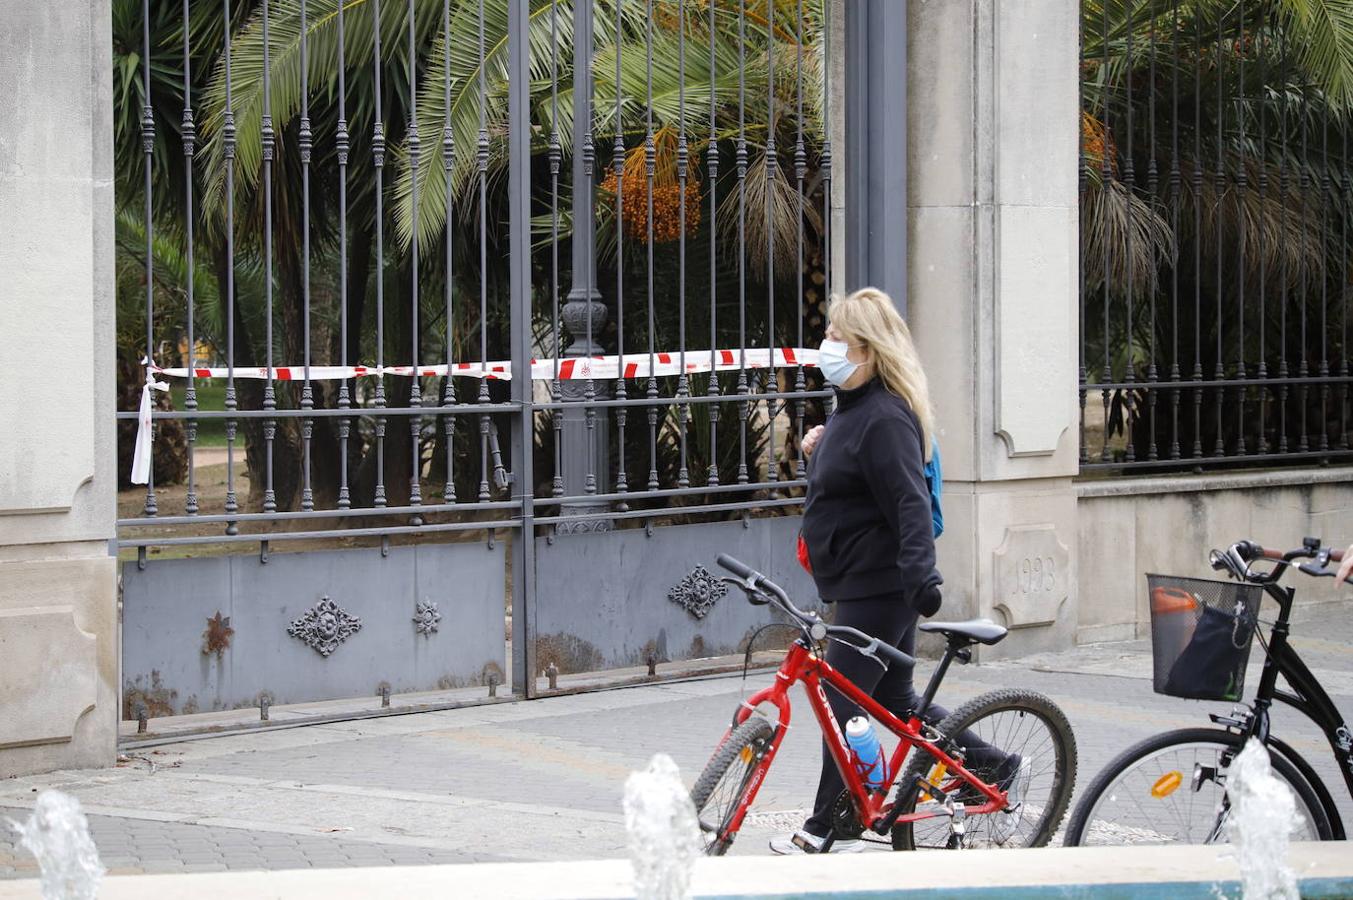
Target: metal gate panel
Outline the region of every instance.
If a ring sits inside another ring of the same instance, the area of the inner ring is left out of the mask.
[[[394,547],[384,556],[374,548],[275,554],[265,563],[253,555],[146,562],[144,570],[130,562],[123,569],[123,716],[134,719],[140,704],[151,717],[256,706],[262,697],[279,704],[376,695],[387,684],[392,693],[450,689],[486,683],[491,674],[502,684],[505,652],[505,544],[487,548],[483,543]]]
[[[751,606],[740,592],[727,590],[715,580],[722,572],[714,561],[720,553],[728,553],[758,568],[786,588],[800,606],[811,609],[818,603],[811,579],[795,562],[793,548],[801,518],[794,516],[698,525],[668,526],[655,531],[627,530],[560,536],[537,540],[536,559],[539,575],[534,607],[536,664],[545,669],[553,662],[562,673],[597,670],[725,655],[745,651],[747,641],[758,628],[775,620],[766,607]]]

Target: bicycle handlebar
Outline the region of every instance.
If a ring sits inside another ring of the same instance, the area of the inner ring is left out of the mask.
[[[754,576],[760,576],[753,569],[740,561],[726,554],[720,554],[717,558],[717,564],[741,578],[749,581],[753,580]]]
[[[886,666],[884,660],[906,666],[915,665],[915,660],[912,656],[889,644],[856,629],[843,626],[826,625],[815,613],[806,612],[797,608],[783,589],[768,578],[744,563],[726,554],[721,554],[715,559],[718,565],[737,576],[744,591],[758,593],[772,601],[792,618],[813,637],[819,637],[813,633],[815,628],[821,628],[820,635],[846,644]]]
[[[1342,551],[1321,547],[1318,539],[1306,537],[1301,548],[1285,551],[1266,549],[1254,541],[1244,540],[1235,543],[1225,551],[1212,551],[1212,567],[1217,570],[1228,568],[1238,578],[1258,584],[1273,584],[1280,580],[1292,563],[1298,560],[1314,560],[1314,563],[1304,562],[1297,565],[1301,572],[1316,577],[1334,577],[1335,573],[1326,567],[1332,562],[1341,562],[1344,555]],[[1262,559],[1278,563],[1269,573],[1250,572],[1250,563]]]

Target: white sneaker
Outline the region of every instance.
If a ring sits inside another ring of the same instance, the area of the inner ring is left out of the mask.
[[[781,855],[794,855],[820,851],[825,839],[814,835],[803,830],[799,830],[793,834],[775,838],[770,843],[770,849],[775,853]],[[861,852],[864,848],[862,840],[839,840],[834,842],[827,852],[834,853],[852,853]]]

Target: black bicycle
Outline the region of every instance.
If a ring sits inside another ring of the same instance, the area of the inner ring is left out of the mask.
[[[1341,561],[1341,552],[1322,548],[1319,539],[1305,538],[1302,548],[1285,552],[1266,550],[1252,541],[1240,541],[1224,551],[1211,551],[1211,566],[1235,580],[1225,582],[1149,575],[1155,691],[1189,699],[1230,701],[1238,704],[1229,716],[1210,715],[1217,728],[1189,728],[1152,736],[1121,753],[1090,783],[1070,819],[1064,841],[1067,846],[1106,844],[1209,843],[1224,840],[1224,827],[1230,808],[1225,779],[1232,762],[1251,737],[1259,739],[1269,750],[1274,773],[1288,784],[1296,799],[1300,823],[1293,840],[1345,839],[1344,827],[1331,794],[1306,758],[1270,731],[1270,708],[1275,699],[1295,708],[1322,728],[1353,798],[1353,735],[1325,690],[1288,641],[1295,590],[1279,583],[1294,561],[1309,576],[1334,577],[1330,564]],[[1257,634],[1266,654],[1259,685],[1251,703],[1241,703],[1251,640]],[[1264,593],[1276,601],[1280,612],[1275,622],[1261,622],[1257,616]],[[1275,564],[1266,571],[1254,571],[1252,566],[1267,560]],[[1272,625],[1266,640],[1259,625]],[[1280,674],[1290,690],[1277,687]]]

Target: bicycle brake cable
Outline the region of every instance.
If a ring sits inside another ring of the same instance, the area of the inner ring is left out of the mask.
[[[747,678],[756,639],[765,631],[775,628],[793,628],[801,630],[800,625],[784,622],[773,622],[762,626],[755,631],[748,640],[744,658],[744,666],[742,674],[742,688],[745,692],[745,683]]]

